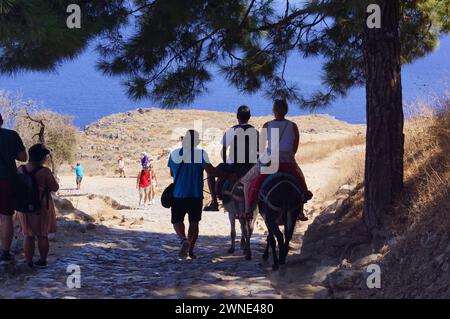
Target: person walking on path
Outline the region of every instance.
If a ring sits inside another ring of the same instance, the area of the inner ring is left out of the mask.
[[[204,169],[211,176],[223,176],[224,174],[219,171],[209,163],[208,155],[205,151],[197,147],[200,141],[198,132],[193,130],[189,130],[183,139],[182,148],[174,150],[169,156],[168,165],[170,169],[171,175],[174,179],[173,204],[171,208],[171,221],[175,231],[181,241],[181,248],[179,254],[179,258],[195,258],[194,249],[199,233],[199,223],[202,218],[204,176]],[[186,237],[184,219],[187,213],[189,220],[189,229]]]
[[[157,179],[156,173],[154,168],[153,165],[150,164],[149,173],[150,171],[150,205],[154,205],[155,204],[155,200],[157,185],[158,184]]]
[[[139,206],[140,208],[144,208],[146,207],[149,200],[150,184],[150,172],[148,167],[143,167],[140,172],[137,178],[137,186],[136,186],[139,192]]]
[[[47,266],[47,258],[49,250],[49,245],[48,234],[55,233],[57,229],[56,216],[53,200],[51,196],[51,192],[58,192],[59,186],[52,172],[44,164],[50,152],[43,144],[36,144],[29,149],[29,163],[18,168],[18,174],[30,174],[34,180],[37,188],[40,201],[40,207],[36,212],[30,213],[25,213],[19,212],[18,216],[20,223],[22,232],[24,236],[24,251],[26,263],[30,268],[35,266],[43,268]],[[40,258],[38,261],[33,263],[33,259],[35,251],[35,244],[37,238],[38,247]]]
[[[80,163],[77,163],[77,164],[75,168],[76,180],[77,190],[80,190],[81,188],[81,184],[83,179],[84,173],[83,168]]]
[[[22,140],[17,132],[3,128],[3,119],[0,113],[0,222],[2,250],[0,257],[0,261],[8,261],[12,260],[14,256],[10,253],[10,249],[14,233],[13,220],[15,201],[15,193],[14,180],[17,173],[16,160],[23,162],[27,162],[27,154]]]
[[[119,178],[126,178],[125,167],[125,162],[122,156],[120,156],[118,160],[118,168]]]

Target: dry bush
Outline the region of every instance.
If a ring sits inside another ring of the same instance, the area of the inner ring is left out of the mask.
[[[299,158],[300,163],[309,163],[323,159],[330,155],[334,152],[341,149],[354,146],[361,145],[365,143],[365,137],[362,135],[353,135],[345,138],[321,141],[312,142],[308,142],[304,144],[301,144],[300,148],[301,150]]]
[[[378,297],[389,298],[450,298],[450,273],[449,269],[450,253],[450,191],[449,187],[450,167],[448,156],[450,149],[450,99],[446,97],[430,105],[419,101],[408,108],[406,113],[414,115],[406,122],[405,133],[405,187],[386,217],[386,225],[394,236],[388,253],[383,261],[384,277],[384,288],[376,293]]]
[[[448,97],[440,100],[436,100],[432,106],[420,101],[415,103],[407,109],[409,113],[415,116],[406,123],[405,150],[405,198],[403,198],[404,203],[407,207],[408,219],[413,223],[420,219],[427,212],[424,208],[429,206],[438,199],[448,195],[449,191],[449,173],[450,165],[448,160],[448,156],[450,148],[450,100]],[[411,205],[412,201],[415,205]]]
[[[0,112],[4,118],[6,126],[15,129],[19,134],[23,140],[26,147],[30,147],[34,144],[39,142],[39,134],[41,127],[39,120],[45,125],[45,131],[44,135],[46,144],[49,148],[53,150],[53,160],[56,168],[65,162],[72,163],[75,158],[77,143],[78,129],[71,124],[74,117],[58,114],[44,109],[31,100],[25,101],[18,95],[13,96],[8,92],[0,90]]]
[[[319,191],[321,195],[324,199],[333,199],[336,197],[336,193],[342,185],[348,184],[351,185],[358,185],[362,183],[364,178],[364,161],[365,157],[364,152],[364,147],[359,148],[354,150],[340,155],[337,161],[338,169],[333,177],[329,179],[328,183],[322,187]]]
[[[78,131],[76,127],[71,124],[73,118],[70,116],[65,116],[49,111],[44,111],[31,112],[32,119],[43,120],[45,127],[45,144],[52,150],[53,158],[57,167],[66,162],[70,164],[74,163],[77,144],[77,137]],[[15,128],[23,140],[25,145],[29,147],[39,142],[38,136],[37,135],[40,129],[39,125],[31,120],[21,111],[17,116],[15,122]]]

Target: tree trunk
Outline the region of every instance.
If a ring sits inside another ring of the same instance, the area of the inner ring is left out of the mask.
[[[400,192],[403,186],[403,163],[404,147],[402,95],[399,25],[400,13],[399,0],[379,0],[370,2],[379,5],[381,9],[381,29],[370,29],[366,27],[364,38],[364,59],[366,75],[367,142],[366,149],[364,222],[373,236],[383,228],[383,216],[388,205],[392,203],[395,195]]]

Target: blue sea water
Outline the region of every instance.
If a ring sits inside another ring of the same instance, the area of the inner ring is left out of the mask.
[[[107,115],[143,107],[159,107],[154,102],[147,100],[138,102],[128,99],[119,79],[104,76],[94,69],[98,55],[93,48],[89,48],[75,60],[65,63],[54,73],[24,73],[9,77],[0,75],[0,90],[4,89],[14,94],[18,93],[25,99],[32,99],[46,107],[60,113],[73,115],[75,124],[82,127]],[[410,65],[404,66],[402,74],[403,78],[404,101],[409,102],[419,97],[426,98],[434,94],[438,95],[449,89],[450,77],[450,36],[446,36],[441,39],[440,45],[434,52]],[[271,111],[271,101],[261,93],[250,95],[242,94],[226,82],[218,72],[208,87],[209,92],[196,99],[192,105],[181,106],[185,108],[234,112],[237,106],[244,104],[250,105],[255,115],[269,115]],[[305,59],[293,54],[289,59],[286,76],[289,81],[295,83],[304,93],[312,93],[321,88],[321,58]],[[351,89],[347,97],[339,99],[326,108],[315,111],[315,113],[326,113],[351,123],[365,123],[365,93],[364,88]],[[293,106],[291,113],[297,115],[311,113]]]

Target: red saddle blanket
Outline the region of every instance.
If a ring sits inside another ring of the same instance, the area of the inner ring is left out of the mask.
[[[305,193],[308,189],[306,183],[302,175],[299,171],[297,164],[293,163],[280,163],[278,172],[288,173],[295,177],[298,181],[300,186]],[[248,196],[249,202],[253,204],[257,201],[260,188],[264,182],[266,178],[271,175],[265,174],[260,174],[250,185]]]

